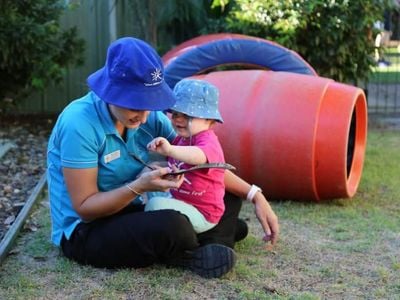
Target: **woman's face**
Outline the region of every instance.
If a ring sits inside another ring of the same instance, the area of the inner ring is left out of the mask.
[[[192,118],[191,126],[190,127],[190,132],[189,129],[189,118],[187,115],[177,112],[172,112],[171,115],[171,121],[174,128],[178,135],[185,138],[189,138],[190,134],[194,135],[202,131],[207,130],[210,128],[213,122],[214,121],[206,119],[198,118]]]
[[[120,107],[110,104],[109,103],[109,108],[115,122],[118,122],[127,128],[132,129],[139,127],[139,126],[147,121],[147,118],[150,112],[151,111],[132,110]]]

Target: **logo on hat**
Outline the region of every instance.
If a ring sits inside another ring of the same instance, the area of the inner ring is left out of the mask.
[[[161,84],[162,80],[163,80],[162,75],[161,69],[157,68],[154,70],[155,71],[150,73],[152,82],[150,83],[144,83],[145,86],[153,86]]]

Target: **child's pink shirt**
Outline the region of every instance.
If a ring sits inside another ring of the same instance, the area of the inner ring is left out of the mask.
[[[181,200],[196,207],[205,217],[211,223],[218,223],[224,211],[224,201],[223,199],[225,191],[224,180],[224,169],[211,168],[209,169],[204,169],[191,172],[185,173],[185,177],[191,184],[185,181],[178,189],[171,190],[171,193],[174,198]],[[192,136],[191,146],[199,147],[206,155],[208,163],[219,162],[224,162],[224,158],[223,151],[218,139],[213,130],[209,129]],[[190,142],[188,138],[183,138],[178,136],[172,143],[173,145],[188,146]],[[168,162],[178,164],[180,169],[190,168],[191,165],[186,164],[169,157]]]

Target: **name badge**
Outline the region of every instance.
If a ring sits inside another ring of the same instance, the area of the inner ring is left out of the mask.
[[[104,156],[104,162],[107,163],[108,163],[116,159],[120,158],[120,150],[117,150],[113,152]]]

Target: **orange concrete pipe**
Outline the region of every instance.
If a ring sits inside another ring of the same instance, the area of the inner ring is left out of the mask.
[[[237,173],[247,181],[260,186],[268,197],[274,199],[315,200],[352,197],[356,191],[361,177],[365,153],[367,130],[367,109],[365,95],[361,89],[348,85],[337,83],[330,79],[292,73],[257,70],[216,72],[197,76],[214,84],[220,89],[220,109],[225,122],[215,128],[225,151],[226,160],[237,167]]]

